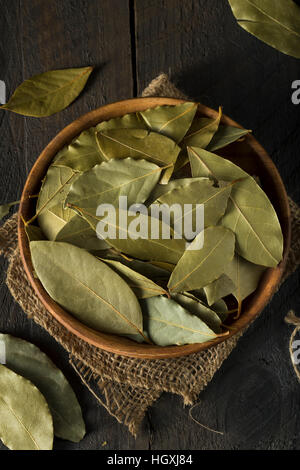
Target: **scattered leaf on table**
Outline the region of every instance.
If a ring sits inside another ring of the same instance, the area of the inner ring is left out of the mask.
[[[276,213],[268,197],[252,177],[239,167],[228,160],[202,149],[196,148],[188,149],[193,176],[197,177],[202,176],[210,177],[216,180],[230,181],[243,178],[233,185],[226,212],[221,222],[223,226],[235,231],[237,244],[236,249],[240,255],[255,264],[260,264],[265,266],[276,267],[282,258],[283,246],[283,237],[279,221]]]
[[[235,127],[230,126],[220,125],[217,131],[208,145],[206,149],[207,150],[212,152],[222,148],[244,137],[251,132],[250,130],[242,129]]]
[[[146,200],[159,179],[161,171],[160,167],[143,159],[141,160],[135,160],[131,158],[126,158],[122,160],[111,160],[95,166],[95,167],[79,176],[71,187],[66,200],[66,204],[70,203],[86,209],[96,214],[98,206],[102,203],[107,203],[119,206],[119,196],[127,196],[127,206],[137,203],[142,203]]]
[[[45,354],[41,350],[31,343],[7,334],[0,334],[0,344],[4,345],[5,353],[5,365],[11,370],[25,378],[34,384],[43,395],[47,401],[53,418],[54,434],[58,437],[75,442],[79,442],[85,436],[85,425],[82,416],[81,409],[74,392],[63,374]]]
[[[182,238],[178,239],[174,239],[174,232],[171,227],[157,219],[141,213],[138,216],[129,214],[129,212],[116,209],[116,220],[109,214],[106,218],[96,216],[78,207],[76,208],[78,212],[90,225],[95,231],[99,233],[97,229],[99,221],[102,226],[106,226],[111,233],[108,232],[105,241],[117,250],[142,260],[165,262],[173,264],[177,263],[185,248],[185,242]],[[151,230],[154,226],[158,228],[157,234],[158,238],[151,238]],[[170,233],[172,238],[163,239],[163,230]],[[142,234],[139,238],[136,238],[136,227],[140,227]],[[124,225],[124,220],[128,222]],[[120,223],[121,218],[123,222]],[[133,224],[134,228],[130,225]]]
[[[144,320],[144,326],[151,340],[156,344],[160,346],[178,345],[200,343],[212,340],[216,338],[216,334],[198,317],[191,314],[175,301],[161,296],[140,300],[142,308]]]
[[[102,259],[102,261],[109,265],[119,276],[121,276],[139,299],[151,297],[166,294],[166,291],[160,286],[154,283],[154,282],[143,275],[135,271],[122,263],[118,261],[107,259]]]
[[[234,254],[235,237],[232,231],[220,226],[216,227],[208,227],[198,235],[185,251],[183,255],[180,259],[171,275],[168,285],[170,293],[188,291],[201,288],[205,286],[216,279],[225,272],[225,268],[233,258]],[[199,242],[200,236],[204,241],[202,249],[192,249],[199,246]]]
[[[249,295],[256,290],[257,287],[261,278],[262,274],[266,269],[264,266],[260,266],[249,262],[236,254],[233,259],[226,268],[226,275],[230,277],[234,283],[236,287],[232,292],[239,304]]]
[[[0,107],[0,108],[8,110],[27,116],[40,117],[49,116],[62,110],[75,100],[83,89],[93,69],[92,67],[87,67],[83,68],[77,68],[49,71],[35,76],[23,82],[16,90],[8,102]]]
[[[172,139],[177,143],[181,141],[190,127],[197,109],[197,103],[187,102],[185,103],[173,106],[159,106],[154,108],[150,108],[140,113],[146,124],[151,131],[160,133]]]
[[[187,292],[188,293],[176,294],[172,294],[172,299],[174,300],[193,315],[195,315],[201,319],[204,323],[216,333],[221,333],[221,321],[219,316],[211,309],[204,305],[201,301],[191,294]]]
[[[239,25],[247,31],[270,46],[284,53],[300,59],[300,7],[291,0],[229,0],[230,5]]]
[[[125,281],[104,263],[82,249],[66,243],[44,241],[30,242],[32,260],[35,271],[45,289],[54,300],[84,324],[96,330],[110,333],[123,334],[140,332],[142,328],[142,316],[138,301],[132,290],[128,286]]]
[[[90,225],[84,218],[79,215],[75,214],[61,229],[54,238],[55,241],[64,242],[69,243],[78,247],[86,249],[88,251],[95,251],[104,250],[109,247],[105,241],[98,238],[95,232]]]
[[[12,450],[51,450],[53,445],[53,423],[51,414],[47,403],[43,395],[31,382],[12,371],[3,365],[0,365],[0,438],[6,447]]]
[[[230,277],[223,273],[220,277],[211,283],[204,287],[205,292],[208,304],[210,306],[212,305],[223,297],[225,297],[230,294],[236,289],[236,285]]]
[[[214,182],[205,177],[200,179],[194,178],[188,183],[172,190],[160,196],[153,204],[167,204],[170,208],[173,204],[177,204],[181,209],[180,214],[176,215],[172,214],[171,220],[174,225],[175,231],[177,226],[181,226],[182,232],[184,227],[184,222],[186,222],[190,216],[194,227],[197,204],[204,204],[204,223],[205,227],[216,225],[219,220],[225,212],[227,206],[227,202],[230,194],[232,185],[228,184],[222,188],[213,186]],[[187,209],[187,204],[190,204],[190,210]]]
[[[9,203],[2,205],[0,205],[0,220],[5,217],[5,216],[9,214],[10,208],[14,206],[15,205],[19,204],[20,201],[16,201],[14,202]]]
[[[97,133],[97,137],[100,150],[103,155],[105,160],[109,160],[113,158],[118,159],[129,157],[137,159],[144,159],[163,167],[169,164],[174,164],[180,151],[180,147],[172,140],[165,136],[157,133],[141,129],[112,129],[114,130],[101,131]]]

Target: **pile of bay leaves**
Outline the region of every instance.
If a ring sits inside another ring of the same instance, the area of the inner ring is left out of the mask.
[[[262,274],[267,267],[276,267],[282,258],[283,238],[279,222],[274,208],[257,180],[227,159],[212,153],[244,137],[250,131],[220,124],[222,110],[215,119],[198,116],[196,103],[185,102],[176,106],[162,106],[103,122],[83,132],[56,155],[42,183],[34,217],[25,223],[35,272],[48,294],[59,304],[85,325],[98,331],[129,337],[133,340],[163,346],[207,342],[227,333],[224,324],[229,313],[240,316],[242,301],[256,289]],[[187,243],[184,238],[176,238],[174,217],[169,218],[172,236],[168,239],[163,237],[164,221],[159,220],[159,235],[154,239],[150,236],[130,237],[130,227],[151,227],[151,208],[154,204],[165,205],[204,204],[204,230]],[[108,226],[106,240],[96,237],[97,226],[104,216],[96,214],[99,204],[109,204],[116,207],[117,219]],[[119,207],[119,196],[126,196],[128,205],[144,203],[148,211],[135,214]],[[126,230],[119,222],[122,216],[128,221]],[[187,177],[182,177],[184,168],[191,168]],[[198,249],[199,237],[202,237],[203,246]],[[230,299],[235,299],[234,308],[230,307]]]

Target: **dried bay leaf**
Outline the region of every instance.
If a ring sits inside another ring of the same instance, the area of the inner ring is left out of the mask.
[[[141,129],[114,129],[110,130],[97,132],[97,137],[100,150],[107,161],[113,158],[119,159],[129,157],[137,159],[144,159],[163,167],[169,164],[174,164],[180,151],[180,147],[172,140],[160,134]]]
[[[176,224],[183,226],[185,218],[190,215],[193,221],[195,220],[196,204],[204,204],[204,226],[207,227],[212,225],[216,225],[219,220],[225,212],[229,196],[231,192],[231,186],[229,183],[221,188],[213,187],[213,180],[192,178],[190,182],[184,185],[174,189],[159,197],[153,204],[165,204],[169,206],[176,204],[181,207],[181,215],[179,216],[172,215],[172,222],[176,228]],[[191,206],[190,211],[186,211],[185,204],[190,204]]]
[[[43,211],[48,210],[65,200],[72,183],[80,174],[72,169],[67,167],[56,167],[51,165],[48,170],[45,178],[42,184],[37,204],[36,216],[39,216]]]
[[[51,450],[53,445],[53,425],[51,413],[44,397],[32,383],[4,366],[0,364],[0,438],[7,447],[12,450]]]
[[[201,319],[196,316],[191,314],[175,301],[161,296],[140,300],[142,308],[144,320],[144,327],[150,338],[154,343],[160,346],[178,345],[200,343],[213,340],[217,336]]]
[[[139,160],[135,160],[131,158],[126,158],[121,160],[111,160],[95,166],[95,167],[79,176],[71,187],[66,200],[66,204],[72,204],[96,213],[97,207],[102,203],[118,205],[120,196],[127,196],[127,205],[131,205],[135,203],[142,203],[146,200],[159,179],[161,171],[160,167],[143,159]]]
[[[48,209],[43,210],[38,217],[38,222],[43,232],[48,240],[55,240],[57,235],[70,220],[75,216],[75,212],[68,208],[64,208],[64,203],[62,200],[59,204]]]
[[[244,137],[251,132],[250,130],[242,129],[235,127],[230,126],[220,125],[217,131],[212,138],[210,142],[206,148],[207,151],[213,152],[226,146]]]
[[[272,47],[284,53],[300,59],[300,7],[291,0],[229,0],[229,3],[239,25],[244,29],[256,37]]]
[[[45,241],[30,242],[32,260],[35,271],[45,289],[54,300],[83,323],[96,330],[115,334],[140,333],[142,329],[142,315],[138,301],[132,290],[128,286],[125,281],[104,263],[82,249],[66,243]]]
[[[106,259],[102,259],[105,263],[109,265],[115,272],[121,276],[139,299],[152,297],[154,296],[166,294],[166,291],[161,287],[146,277],[135,271],[122,263],[118,261]]]
[[[283,237],[279,221],[276,212],[267,196],[254,179],[238,166],[227,160],[203,149],[195,148],[189,148],[188,151],[191,164],[192,175],[197,177],[201,176],[210,177],[216,180],[230,181],[243,178],[233,185],[226,212],[221,222],[223,226],[235,231],[237,244],[236,248],[238,253],[244,258],[253,263],[271,267],[276,267],[282,258],[283,246]]]
[[[0,220],[6,216],[7,215],[8,215],[11,208],[12,207],[15,205],[19,204],[20,201],[16,201],[2,205],[0,205]]]
[[[222,109],[220,106],[219,111],[217,118],[213,119],[205,118],[196,118],[193,123],[189,131],[185,137],[183,141],[184,146],[193,146],[202,148],[206,148],[208,146],[219,127],[220,122],[222,115]]]
[[[179,179],[174,179],[170,181],[166,184],[162,184],[160,183],[155,186],[146,202],[148,206],[161,196],[175,189],[181,188],[186,186],[196,181],[207,180],[207,178],[177,178]]]
[[[256,290],[262,275],[266,268],[249,262],[236,254],[233,259],[226,268],[226,275],[230,277],[234,283],[236,287],[232,292],[239,304],[249,295]]]
[[[76,213],[68,222],[63,225],[60,231],[56,235],[53,239],[56,241],[69,243],[78,247],[83,248],[89,251],[95,251],[104,250],[109,247],[105,241],[98,238],[88,222],[83,218]]]
[[[45,235],[44,234],[39,226],[31,225],[25,225],[25,231],[27,235],[29,242],[32,241],[44,240],[45,239]]]
[[[139,113],[131,113],[125,115],[121,117],[111,119],[106,121],[102,121],[101,123],[97,124],[96,129],[97,131],[101,131],[115,129],[123,129],[121,128],[130,129],[147,129],[147,126],[142,118]]]
[[[190,293],[186,293],[178,294],[172,294],[172,299],[174,300],[193,315],[195,315],[201,319],[204,323],[216,333],[221,333],[221,321],[219,316],[211,309],[206,306],[198,299]]]
[[[50,71],[37,75],[23,82],[16,90],[8,102],[0,107],[0,108],[8,110],[27,116],[40,117],[49,116],[62,110],[67,107],[70,103],[74,101],[83,89],[93,69],[92,67],[84,67]]]
[[[172,139],[177,143],[181,141],[190,127],[197,110],[197,103],[187,102],[174,106],[159,106],[154,108],[150,108],[144,111],[140,112],[140,114],[144,120],[148,128],[152,131],[160,133]]]
[[[108,250],[107,252],[102,255],[104,257],[104,261],[108,259],[108,260],[113,259],[111,260],[118,261],[128,267],[134,271],[152,280],[164,280],[169,278],[170,272],[166,268],[166,263],[143,261],[136,259],[126,259],[116,252],[112,250]]]
[[[137,216],[129,214],[129,212],[116,209],[116,219],[108,217],[105,218],[96,216],[76,206],[78,212],[90,225],[97,232],[97,226],[99,222],[105,223],[108,228],[112,228],[113,236],[112,238],[109,233],[105,239],[107,243],[119,251],[135,257],[141,260],[165,262],[173,264],[176,264],[184,251],[186,242],[182,239],[175,239],[172,228],[160,221],[142,213]],[[140,227],[141,230],[147,230],[147,234],[136,239],[136,230],[132,230],[130,226],[132,222]],[[151,238],[151,228],[153,224],[158,227],[158,238]],[[163,230],[170,230],[172,238],[168,239],[163,238]],[[120,219],[127,221],[127,224],[120,223]]]
[[[97,164],[101,163],[104,160],[98,146],[96,138],[96,128],[92,127],[84,131],[68,145],[58,152],[54,160],[53,166],[66,166],[78,171],[87,171]]]
[[[226,265],[231,261],[234,255],[235,237],[232,231],[220,226],[216,227],[209,227],[199,234],[189,246],[180,259],[171,275],[168,286],[170,292],[183,292],[201,288],[205,286],[216,279],[225,272]],[[192,249],[198,246],[200,237],[204,237],[203,247],[200,249]]]
[[[56,436],[75,442],[79,442],[85,436],[85,425],[82,416],[81,409],[74,392],[63,374],[45,354],[41,350],[31,343],[7,334],[0,334],[0,343],[4,344],[5,352],[5,365],[11,370],[33,383],[43,395],[47,401],[49,407],[53,418],[54,432]]]
[[[205,292],[208,304],[210,306],[212,305],[223,297],[225,297],[230,294],[236,289],[236,285],[232,279],[225,274],[222,274],[220,277],[211,283],[204,287],[204,292]]]

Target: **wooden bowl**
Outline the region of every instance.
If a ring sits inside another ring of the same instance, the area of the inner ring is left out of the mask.
[[[28,220],[34,215],[35,201],[28,196],[39,193],[41,183],[53,158],[59,150],[84,130],[96,125],[102,121],[161,105],[175,105],[185,102],[178,99],[153,97],[133,99],[118,102],[101,107],[84,115],[63,129],[45,148],[34,165],[27,179],[23,192],[19,211],[18,230],[20,252],[25,269],[31,284],[40,300],[50,313],[69,331],[92,345],[117,354],[139,358],[148,358],[153,359],[177,357],[186,355],[204,350],[223,341],[247,326],[262,310],[271,298],[278,285],[285,266],[290,245],[290,214],[287,194],[279,173],[267,153],[250,133],[242,142],[232,144],[219,153],[236,163],[249,173],[259,176],[263,187],[275,208],[281,224],[284,238],[284,250],[283,259],[278,267],[267,269],[256,291],[244,301],[241,317],[232,323],[235,329],[231,329],[229,335],[209,342],[179,346],[162,347],[136,343],[130,340],[114,335],[106,334],[92,330],[80,322],[51,299],[38,279],[34,277],[29,245],[22,220]],[[217,112],[199,103],[198,110],[199,115],[211,118],[216,118]],[[223,115],[222,124],[240,127],[237,123]]]

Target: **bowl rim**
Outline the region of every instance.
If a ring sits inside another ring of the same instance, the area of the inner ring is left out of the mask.
[[[34,194],[33,189],[37,184],[41,184],[41,174],[45,174],[52,159],[61,148],[69,143],[84,130],[94,126],[99,122],[162,105],[173,105],[195,101],[185,99],[154,97],[146,97],[118,101],[98,108],[83,115],[62,129],[49,143],[40,154],[33,166],[27,178],[23,190],[18,215],[18,243],[21,257],[24,268],[31,285],[43,305],[54,318],[72,334],[92,345],[109,352],[124,356],[146,359],[157,359],[179,357],[206,350],[230,338],[245,329],[260,313],[276,291],[285,267],[290,246],[291,230],[290,210],[287,193],[277,168],[265,150],[251,134],[246,135],[249,146],[259,157],[272,174],[277,191],[280,195],[281,211],[285,213],[283,230],[284,238],[284,246],[283,259],[276,268],[268,268],[254,295],[255,302],[250,302],[247,311],[242,313],[227,336],[219,337],[212,341],[178,346],[168,346],[164,347],[153,345],[140,344],[119,336],[96,331],[86,326],[59,306],[48,294],[38,279],[34,277],[34,272],[31,260],[29,245],[23,221],[30,208],[30,195]],[[210,118],[217,118],[218,112],[197,102],[198,106],[198,112]],[[224,114],[220,123],[242,128],[239,124]]]

